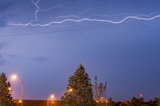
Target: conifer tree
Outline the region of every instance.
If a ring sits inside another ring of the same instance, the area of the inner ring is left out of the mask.
[[[14,106],[14,101],[13,103],[11,92],[11,88],[10,90],[11,85],[7,80],[6,74],[2,73],[0,75],[0,106]]]
[[[74,75],[71,76],[68,81],[69,81],[67,88],[67,90],[63,97],[61,99],[64,104],[68,104],[70,106],[93,106],[94,104],[93,96],[92,85],[89,77],[83,65],[81,63],[80,65],[74,74]]]

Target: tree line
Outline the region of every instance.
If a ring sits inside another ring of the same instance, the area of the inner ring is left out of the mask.
[[[116,102],[114,101],[110,98],[106,99],[106,102],[104,103],[99,102],[94,99],[93,92],[93,87],[91,81],[87,72],[86,71],[85,67],[81,64],[79,66],[74,73],[74,74],[69,77],[67,86],[66,91],[62,97],[61,96],[61,101],[64,105],[69,106],[96,106],[96,105],[100,106],[104,105],[105,106],[141,106],[141,105],[146,103],[150,106],[160,106],[160,98],[155,98],[155,99],[145,103],[143,98],[139,98],[133,97],[130,101],[122,102]],[[0,76],[0,106],[15,106],[12,96],[11,84],[10,83],[7,79],[6,75],[5,73],[1,73]]]

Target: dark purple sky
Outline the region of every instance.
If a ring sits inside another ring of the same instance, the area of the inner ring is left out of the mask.
[[[16,72],[24,82],[25,99],[45,99],[52,93],[54,93],[58,99],[62,96],[66,89],[68,77],[72,75],[81,62],[84,65],[93,82],[94,76],[98,77],[99,81],[108,82],[107,92],[107,96],[117,100],[122,100],[129,99],[134,96],[138,96],[140,93],[144,93],[144,98],[148,99],[160,96],[160,83],[159,85],[160,77],[160,10],[159,1],[157,0],[152,1],[140,0],[115,0],[36,0],[1,0],[0,3],[0,72],[5,72],[9,77],[12,73]],[[19,98],[20,83],[12,83],[13,87],[13,94],[15,98]]]

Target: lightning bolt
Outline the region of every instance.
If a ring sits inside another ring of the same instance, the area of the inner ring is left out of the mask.
[[[44,10],[40,10],[37,12],[46,12],[59,7],[62,5],[60,4],[57,5],[53,7],[49,8],[48,8]]]
[[[53,17],[45,17],[49,19],[50,18],[50,19],[57,18],[69,18],[70,17],[79,18],[79,16],[75,15],[65,15],[67,16],[63,16]]]
[[[38,14],[39,12],[43,12],[48,11],[52,9],[57,8],[62,5],[59,5],[61,4],[54,6],[56,7],[49,8],[45,10],[40,10],[40,7],[38,5],[40,1],[41,0],[37,0],[36,2],[32,0],[30,1],[35,5],[36,9],[34,13],[34,17],[35,19],[28,23],[22,24],[24,23],[11,23],[7,25],[10,26],[21,26],[25,27],[27,26],[38,27],[36,26],[43,27],[52,26],[56,24],[62,24],[68,22],[80,23],[81,22],[94,22],[105,23],[116,24],[120,24],[130,20],[148,21],[154,20],[155,19],[159,19],[160,17],[160,15],[156,15],[151,17],[147,17],[145,16],[144,18],[144,15],[132,16],[128,16],[123,18],[123,19],[115,21],[115,20],[104,19],[90,18],[83,18],[79,19],[69,18],[66,17],[80,17],[75,15],[62,16],[58,16],[60,17],[67,18],[60,21],[52,21],[44,24],[36,23],[31,23],[34,21],[38,21]]]
[[[67,22],[76,22],[77,23],[85,21],[94,22],[108,23],[113,24],[120,24],[130,19],[134,19],[144,21],[148,21],[156,19],[159,19],[160,17],[160,15],[158,15],[151,17],[147,18],[135,16],[128,16],[122,19],[123,20],[116,21],[104,19],[92,19],[88,18],[76,19],[65,19],[61,21],[52,21],[48,23],[44,24],[35,24],[29,23],[23,24],[19,23],[15,24],[9,24],[9,26],[25,26],[23,27],[28,26],[32,26],[36,27],[34,26],[39,26],[43,27],[50,26],[54,24],[61,24]]]
[[[35,13],[34,11],[35,15],[34,13],[35,18],[34,16],[35,20],[33,20],[30,22],[37,21],[38,21],[38,13],[40,9],[40,7],[38,5],[40,1],[41,0],[37,0],[37,2],[36,2],[32,0],[30,1],[35,5],[36,9]]]

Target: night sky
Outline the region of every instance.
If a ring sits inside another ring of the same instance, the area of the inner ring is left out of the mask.
[[[160,0],[38,0],[0,0],[0,72],[5,72],[8,77],[13,73],[17,73],[24,83],[24,99],[46,99],[52,93],[54,93],[58,100],[63,94],[65,92],[69,76],[73,74],[81,62],[84,65],[93,83],[94,76],[98,77],[99,82],[107,82],[107,97],[111,97],[115,100],[124,100],[132,98],[134,96],[138,97],[142,93],[145,99],[151,99],[160,96],[160,48]],[[20,86],[19,82],[12,82],[13,94],[14,98],[19,98],[20,92],[19,93]]]

